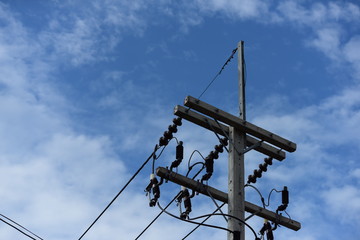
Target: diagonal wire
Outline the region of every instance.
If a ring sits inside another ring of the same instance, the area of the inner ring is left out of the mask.
[[[195,231],[203,224],[214,214],[222,208],[226,203],[224,203],[218,207],[212,214],[208,216],[199,224],[192,230],[183,238],[181,239],[183,240],[187,238],[189,236]]]
[[[0,221],[1,221],[8,225],[12,227],[24,235],[34,240],[38,240],[37,239],[31,236],[23,231],[17,227],[8,222],[1,218],[0,217]]]
[[[220,70],[213,78],[207,86],[203,91],[198,98],[199,100],[203,95],[209,88],[217,78],[222,72],[227,64],[230,62],[237,50],[237,48],[236,48],[232,50],[232,54],[231,55],[224,64]]]
[[[6,216],[2,214],[0,214],[0,216],[6,219],[20,227],[33,235],[42,240],[43,240],[42,238],[26,228],[21,225],[15,221]]]
[[[168,204],[164,209],[164,210],[159,213],[147,226],[135,239],[135,240],[139,239],[142,234],[145,233],[146,230],[161,216],[164,211],[165,210],[175,201],[180,194],[182,192],[179,192]]]
[[[163,209],[161,209],[162,211],[151,221],[143,231],[139,234],[135,240],[139,239],[140,236],[155,222],[166,210],[173,202],[179,195],[182,192],[180,191],[174,198],[174,199],[169,202],[167,206]],[[200,172],[204,169],[204,166],[203,166],[192,179],[195,179],[197,175],[201,173]]]
[[[155,148],[151,155],[148,158],[135,173],[128,181],[123,187],[111,201],[99,215],[86,230],[79,238],[78,240],[82,239],[85,235],[93,226],[107,210],[112,204],[120,195],[132,181],[143,168],[153,157],[155,154],[158,148]]]

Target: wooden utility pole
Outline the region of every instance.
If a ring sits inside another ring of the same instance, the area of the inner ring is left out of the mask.
[[[229,142],[228,169],[228,214],[237,218],[230,218],[228,220],[228,229],[235,234],[228,233],[228,240],[236,240],[245,239],[245,225],[237,220],[236,219],[240,219],[241,221],[245,221],[245,210],[244,203],[245,199],[244,182],[244,157],[243,150],[245,149],[246,133],[230,125],[229,130]],[[243,54],[243,41],[238,43],[238,69],[239,103],[239,111],[240,119],[245,120],[246,113],[245,104],[245,90]]]
[[[202,194],[210,196],[217,200],[221,201],[228,204],[228,215],[233,217],[228,217],[228,240],[245,240],[245,211],[255,215],[274,222],[296,231],[301,228],[301,224],[294,220],[279,215],[264,208],[245,201],[244,186],[245,188],[244,165],[244,157],[245,153],[251,150],[255,150],[277,160],[281,161],[285,159],[285,151],[292,152],[296,151],[296,144],[273,133],[246,121],[245,94],[244,61],[244,42],[240,41],[237,46],[238,54],[238,63],[239,117],[233,115],[200,100],[190,96],[186,97],[184,104],[187,108],[180,106],[176,106],[174,110],[174,114],[225,137],[229,139],[228,174],[228,193],[225,193],[206,185],[160,167],[156,170],[157,175],[168,180],[194,190]]]

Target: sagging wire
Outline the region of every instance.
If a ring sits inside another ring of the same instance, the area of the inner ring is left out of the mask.
[[[188,161],[188,167],[190,170],[190,163],[192,158],[194,154],[194,153],[198,153],[204,161],[205,159],[201,153],[199,152],[201,151],[195,150],[191,153],[191,154]]]
[[[170,216],[182,221],[184,221],[190,223],[199,225],[208,227],[220,229],[228,232],[233,233],[232,231],[226,228],[221,227],[213,225],[206,224],[193,221],[190,219],[183,219],[173,214],[168,212],[163,208],[161,206],[158,201],[158,203],[157,204],[160,209],[164,212]]]
[[[183,238],[181,239],[183,240],[187,238],[189,236],[201,226],[201,224],[205,223],[209,218],[223,207],[226,203],[224,203],[218,207],[214,212],[213,210],[213,213],[208,216],[198,225],[193,229]]]
[[[135,240],[139,239],[156,220],[161,216],[164,211],[161,211],[147,226],[135,239]],[[180,191],[166,206],[164,209],[165,210],[177,199],[180,193]]]
[[[202,162],[199,162],[195,163],[191,166],[190,166],[186,175],[187,178],[189,174],[190,173],[194,166],[199,165],[199,164],[202,165],[201,169],[194,175],[193,179],[197,177],[202,171],[204,168],[205,170],[205,164]]]
[[[33,239],[33,240],[37,240],[37,239],[43,240],[43,238],[40,237],[31,231],[24,227],[13,220],[7,217],[5,215],[2,214],[0,214],[1,217],[0,220],[29,238]],[[11,223],[13,223],[18,226],[18,227],[15,226],[12,224]],[[4,219],[8,220],[8,221],[5,221]],[[11,223],[8,222],[9,220]],[[21,227],[23,230],[20,229]],[[35,238],[33,236],[37,237]],[[20,227],[19,229],[18,227]],[[28,233],[30,233],[29,235]],[[33,235],[32,237],[31,235]],[[22,231],[25,230],[25,231]],[[28,233],[25,233],[28,232]]]
[[[188,219],[191,220],[189,221],[195,220],[206,217],[211,216],[224,216],[229,218],[233,218],[246,226],[251,230],[254,235],[256,240],[260,239],[258,238],[256,233],[254,229],[247,223],[239,218],[236,217],[229,214],[224,214],[212,213],[214,214],[209,214],[203,215],[193,218]],[[229,229],[228,231],[230,231]]]
[[[260,196],[262,204],[264,209],[266,209],[266,206],[270,206],[265,204],[265,200],[260,191],[254,186],[250,184],[245,184],[244,187],[250,187],[257,191],[257,192]]]
[[[190,163],[192,158],[195,153],[198,153],[204,161],[205,161],[205,160],[204,156],[199,152],[201,151],[195,150],[191,153],[191,154],[188,160],[188,170],[186,174],[186,176],[187,178],[189,174],[196,165],[202,165],[202,168],[198,172],[193,178],[193,179],[196,178],[197,175],[200,174],[201,171],[205,168],[205,164],[202,162],[197,162],[193,164],[190,167]]]

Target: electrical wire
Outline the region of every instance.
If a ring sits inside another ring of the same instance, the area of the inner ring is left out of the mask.
[[[221,227],[213,225],[206,224],[197,222],[190,220],[182,219],[179,217],[166,211],[167,210],[163,209],[159,203],[159,201],[157,204],[160,209],[164,212],[170,216],[182,221],[203,226],[210,227],[218,229],[224,230],[228,232],[233,233],[232,231],[226,228]]]
[[[21,225],[15,221],[6,216],[2,214],[0,214],[0,216],[6,219],[20,227],[33,235],[42,240],[43,240],[42,238],[37,235]]]
[[[197,226],[192,230],[183,238],[181,239],[183,240],[187,238],[189,236],[201,226],[201,224],[205,223],[212,215],[213,214],[214,214],[222,208],[226,203],[224,203],[218,207],[212,214],[208,216]]]
[[[250,187],[256,190],[259,195],[260,195],[261,201],[263,205],[264,210],[266,207],[267,206],[270,206],[268,205],[266,205],[265,202],[265,201],[260,191],[254,186],[250,184],[245,184],[244,187]]]
[[[143,233],[145,233],[145,230],[146,232],[148,228],[160,217],[164,211],[162,211],[146,226],[145,229],[134,239],[137,240],[138,240]],[[181,190],[167,205],[164,209],[165,210],[176,200],[181,193]]]
[[[270,192],[268,196],[267,203],[265,206],[269,206],[270,204],[270,198],[273,191],[277,192],[278,193],[282,192],[280,191],[279,191],[273,188]]]
[[[205,164],[202,162],[197,162],[195,163],[189,167],[188,171],[186,175],[187,178],[189,174],[190,173],[194,166],[199,165],[199,164],[202,165],[202,169],[206,168],[205,167]]]
[[[234,218],[236,220],[240,222],[249,228],[253,233],[255,237],[256,240],[257,238],[257,236],[255,231],[249,224],[242,220],[234,216],[228,214],[224,214],[212,213],[214,214],[209,214],[203,215],[193,218],[192,218],[188,220],[192,220],[190,221],[195,220],[202,218],[210,216],[208,215],[213,216],[225,216],[230,218]]]
[[[220,70],[213,78],[207,86],[199,96],[198,99],[200,99],[203,95],[209,88],[217,78],[222,72],[227,64],[230,62],[237,50],[237,49],[236,47],[233,51],[232,49],[232,53],[231,55],[224,64]]]
[[[147,159],[128,181],[123,187],[116,195],[111,201],[99,215],[85,231],[79,238],[78,240],[82,239],[85,235],[93,226],[107,210],[120,195],[132,181],[137,175],[139,173],[155,154],[158,149],[158,147],[155,147],[154,151],[151,154]]]
[[[201,151],[195,150],[194,150],[190,156],[188,162],[188,168],[190,168],[190,162],[195,152],[196,153],[197,152],[201,157],[204,161],[205,161],[205,160],[204,156],[199,152]]]
[[[24,235],[34,240],[38,240],[37,239],[31,236],[15,226],[1,218],[0,217],[0,221],[1,221],[8,225],[12,227]]]
[[[228,220],[225,216],[221,209],[211,194],[209,190],[208,192],[208,189],[206,185],[205,189],[207,193],[210,197],[214,203],[221,213],[222,214],[223,214],[225,221],[228,222]]]
[[[222,141],[218,134],[216,132],[213,127],[207,119],[204,120],[207,122],[211,129],[214,133],[220,142]],[[217,123],[221,129],[226,138],[229,139],[229,137],[222,128],[218,121],[214,118],[214,119]],[[227,152],[229,152],[229,151],[225,145],[224,147]]]

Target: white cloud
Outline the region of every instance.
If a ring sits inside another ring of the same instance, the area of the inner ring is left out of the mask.
[[[267,14],[269,6],[265,1],[255,0],[233,0],[229,1],[223,0],[214,0],[208,1],[198,0],[197,3],[201,11],[213,13],[219,12],[224,14],[229,17],[233,17],[243,19],[248,19],[252,18],[254,19],[263,17],[263,14]]]
[[[327,209],[330,214],[337,217],[343,222],[354,222],[352,221],[359,222],[360,220],[359,214],[360,212],[360,190],[355,186],[348,185],[341,187],[335,187],[325,191],[323,194],[324,200],[327,205]]]

